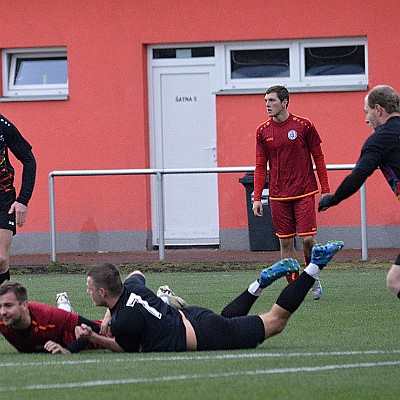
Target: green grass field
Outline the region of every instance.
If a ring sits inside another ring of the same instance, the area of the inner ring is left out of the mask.
[[[309,296],[294,315],[283,333],[266,341],[256,350],[215,352],[132,354],[115,354],[105,351],[88,351],[69,356],[35,355],[18,354],[1,336],[0,341],[0,399],[8,399],[115,399],[261,399],[398,399],[400,387],[400,301],[386,290],[386,269],[326,269],[321,276],[324,292],[323,300],[313,301]],[[258,277],[258,271],[146,273],[148,286],[155,290],[162,284],[167,284],[191,304],[205,306],[219,313],[225,305]],[[55,292],[68,291],[76,312],[88,318],[101,318],[105,309],[94,307],[85,291],[85,274],[13,275],[13,279],[26,283],[32,300],[55,304]],[[260,313],[268,310],[286,283],[284,278],[265,290],[251,312]]]

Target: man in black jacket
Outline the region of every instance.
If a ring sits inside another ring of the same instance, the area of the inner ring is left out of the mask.
[[[372,135],[366,140],[362,148],[360,156],[354,169],[343,181],[333,195],[328,195],[321,199],[319,203],[319,211],[324,211],[328,208],[338,204],[355,193],[375,170],[379,168],[398,200],[400,201],[400,106],[399,95],[392,87],[385,85],[380,85],[373,88],[368,94],[365,99],[364,109],[366,116],[366,123],[370,125],[374,131]],[[388,273],[387,278],[387,283],[388,289],[392,292],[400,299],[400,253]]]

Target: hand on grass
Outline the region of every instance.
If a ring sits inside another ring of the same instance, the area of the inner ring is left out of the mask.
[[[51,341],[45,342],[44,349],[53,354],[62,354],[67,355],[65,354],[70,354],[70,351],[63,347],[59,344],[55,342]]]

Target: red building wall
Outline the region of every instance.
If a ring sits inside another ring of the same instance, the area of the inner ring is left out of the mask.
[[[379,4],[356,0],[350,4],[339,1],[311,1],[271,3],[263,0],[243,1],[213,1],[173,0],[169,2],[124,0],[114,3],[107,0],[58,2],[48,0],[34,1],[21,0],[3,5],[2,11],[5,16],[0,27],[0,48],[66,46],[68,51],[69,81],[69,99],[65,101],[21,102],[5,102],[0,104],[0,112],[10,119],[31,142],[38,162],[37,181],[24,233],[49,232],[48,173],[54,170],[137,168],[149,168],[149,138],[146,45],[162,43],[184,43],[354,36],[368,36],[369,87],[385,82],[400,90],[400,80],[396,61],[400,58],[400,50],[396,43],[400,14],[393,12],[397,5],[394,0],[388,1],[383,9]],[[151,230],[149,177],[56,178],[57,231],[63,232]],[[290,110],[313,120],[322,138],[327,164],[356,163],[363,140],[370,134],[370,128],[364,124],[363,102],[366,92],[339,92],[335,93],[298,93],[291,96]],[[249,166],[254,164],[255,129],[266,117],[263,95],[217,96],[217,126],[219,166]],[[247,228],[244,188],[237,179],[244,174],[220,176],[220,228]],[[367,184],[368,225],[400,225],[400,217],[392,211],[399,206],[377,171]],[[353,226],[359,224],[359,199],[357,195],[319,217],[319,226]],[[332,190],[338,186],[345,172],[329,173]]]

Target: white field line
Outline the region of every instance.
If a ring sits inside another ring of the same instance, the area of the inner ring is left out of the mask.
[[[352,369],[369,368],[391,366],[396,366],[400,365],[400,360],[396,361],[376,362],[345,364],[322,365],[322,366],[286,368],[276,369],[254,370],[241,371],[221,373],[182,375],[162,376],[150,378],[136,378],[113,380],[105,380],[67,383],[45,384],[40,384],[14,387],[0,388],[0,392],[14,392],[38,390],[60,389],[90,387],[112,385],[149,383],[156,383],[176,381],[183,381],[205,379],[216,379],[252,375],[262,375],[283,374],[305,372],[316,372],[329,371],[343,369]]]
[[[118,363],[123,363],[159,361],[194,361],[230,359],[247,359],[270,358],[290,358],[295,357],[338,356],[372,355],[393,354],[400,354],[400,349],[394,350],[378,350],[356,351],[313,352],[276,353],[233,353],[217,354],[187,353],[183,355],[176,356],[171,354],[171,356],[159,356],[149,357],[137,356],[137,354],[133,354],[129,357],[119,358],[107,357],[79,360],[53,360],[37,362],[0,362],[0,368],[11,367],[47,366],[52,365],[68,365],[91,364],[95,364],[107,362]],[[89,356],[95,356],[92,352]],[[49,355],[47,357],[53,357]]]

